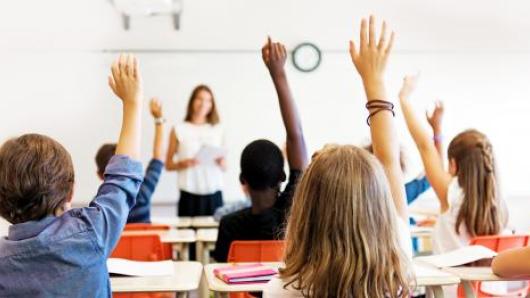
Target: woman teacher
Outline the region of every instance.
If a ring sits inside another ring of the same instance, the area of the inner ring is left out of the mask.
[[[180,198],[178,204],[178,216],[201,216],[212,215],[217,208],[223,205],[222,189],[223,185],[223,172],[225,168],[225,158],[221,155],[213,157],[211,162],[200,161],[197,157],[198,153],[206,148],[214,148],[214,151],[222,151],[223,143],[223,129],[219,122],[219,118],[213,93],[207,85],[200,85],[195,87],[190,97],[184,122],[175,125],[171,131],[166,161],[166,170],[178,172],[178,184],[180,191]]]

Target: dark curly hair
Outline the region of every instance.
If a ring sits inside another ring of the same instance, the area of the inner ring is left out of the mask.
[[[57,142],[49,137],[37,134],[27,134],[7,141],[0,149],[0,215],[12,224],[16,224],[34,220],[39,220],[54,213],[65,204],[72,193],[74,182],[74,170],[70,154]]]

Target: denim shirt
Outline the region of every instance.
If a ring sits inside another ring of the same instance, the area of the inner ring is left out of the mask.
[[[141,185],[134,207],[130,211],[128,216],[127,223],[150,223],[151,213],[151,199],[160,178],[161,173],[165,164],[161,161],[156,159],[152,159],[149,163],[145,173],[144,179]]]
[[[119,239],[130,209],[134,204],[142,179],[142,167],[140,163],[125,156],[116,155],[112,158],[106,169],[104,183],[100,186],[97,197],[85,208],[72,209],[57,217],[50,216],[38,221],[30,221],[10,226],[7,238],[0,238],[0,297],[112,297],[106,261]]]

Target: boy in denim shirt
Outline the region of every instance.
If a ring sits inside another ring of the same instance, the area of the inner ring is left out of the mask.
[[[141,79],[136,58],[131,55],[121,55],[112,67],[112,74],[109,78],[110,87],[123,103],[123,119],[121,133],[116,151],[105,172],[105,178],[95,198],[87,208],[70,209],[74,183],[74,171],[70,155],[60,144],[48,137],[30,133],[8,141],[0,148],[0,215],[11,223],[8,236],[0,239],[0,297],[112,297],[106,260],[116,244],[126,221],[129,210],[134,204],[142,179],[142,165],[135,160],[139,159],[142,94]]]

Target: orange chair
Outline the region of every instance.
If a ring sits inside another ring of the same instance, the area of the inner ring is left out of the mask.
[[[126,224],[124,231],[168,231],[170,230],[170,226],[161,224],[139,223],[133,223],[129,224]],[[171,258],[173,253],[171,245],[167,244],[163,244],[165,256]]]
[[[130,224],[126,224],[124,231],[140,231],[159,230],[169,230],[171,226],[160,224],[138,223],[132,223]]]
[[[282,261],[285,246],[285,242],[282,240],[271,240],[269,241],[233,241],[230,247],[227,261],[231,263],[234,262],[278,262]],[[233,293],[229,296],[232,298],[248,298],[255,297],[247,293]]]
[[[482,236],[476,237],[470,240],[470,245],[482,245],[496,252],[501,252],[507,249],[518,248],[524,247],[530,245],[530,235],[496,235],[494,236]],[[481,288],[481,282],[472,282],[472,288],[477,298],[496,297],[526,297],[530,292],[530,287],[527,281],[526,286],[507,293],[501,296],[497,294],[489,293]],[[465,293],[463,285],[459,285],[458,290],[458,297],[465,297]]]
[[[278,262],[282,261],[285,244],[284,240],[271,240],[269,241],[233,241],[231,244],[227,260],[230,262]]]
[[[150,235],[122,235],[118,243],[111,256],[114,258],[121,258],[139,261],[158,261],[171,259],[171,254],[168,254],[164,244],[160,241],[160,236],[156,234]],[[137,293],[133,294],[113,294],[113,298],[150,298],[173,297],[172,293]]]

